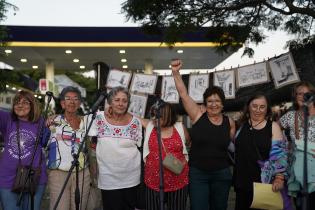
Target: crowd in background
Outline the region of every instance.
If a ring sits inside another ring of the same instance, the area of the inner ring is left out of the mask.
[[[82,116],[78,114],[82,98],[79,90],[71,86],[64,88],[59,97],[63,113],[51,116],[45,121],[40,115],[38,103],[32,94],[26,91],[20,91],[15,96],[11,113],[0,111],[0,130],[3,136],[4,148],[0,157],[0,201],[3,210],[40,209],[42,197],[47,185],[49,189],[50,210],[58,203],[57,210],[76,209],[76,204],[82,209],[98,209],[101,205],[104,210],[133,210],[138,209],[157,210],[161,208],[160,161],[161,155],[164,172],[163,177],[164,206],[169,210],[186,210],[188,197],[191,210],[226,210],[231,186],[233,186],[236,193],[235,210],[249,210],[253,199],[253,183],[271,183],[273,192],[280,192],[283,199],[283,210],[302,209],[303,166],[305,118],[303,110],[306,106],[309,112],[307,145],[308,177],[309,209],[315,209],[315,177],[314,170],[315,164],[315,105],[314,99],[306,103],[305,94],[315,95],[315,88],[309,82],[299,82],[293,89],[293,107],[283,115],[275,117],[272,113],[269,99],[262,92],[248,97],[240,120],[236,122],[224,114],[225,95],[220,87],[209,87],[203,94],[203,109],[189,95],[179,72],[182,65],[181,60],[172,60],[171,67],[176,87],[184,107],[193,125],[189,130],[178,119],[175,106],[166,102],[158,109],[152,106],[150,119],[142,119],[127,112],[130,101],[130,94],[127,88],[120,87],[112,88],[107,97],[108,108],[88,116]],[[20,169],[29,165],[32,179],[30,184],[20,177]],[[24,182],[29,185],[18,192],[15,187]],[[21,191],[22,198],[21,204],[17,205]],[[34,185],[36,190],[27,189]]]

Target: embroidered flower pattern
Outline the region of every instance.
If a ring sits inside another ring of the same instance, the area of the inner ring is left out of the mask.
[[[116,137],[130,139],[136,141],[140,140],[142,135],[141,130],[141,125],[139,119],[138,119],[134,117],[131,122],[126,126],[117,126],[111,125],[107,123],[106,122],[103,116],[99,115],[95,118],[98,132],[98,136],[99,138],[108,137]]]

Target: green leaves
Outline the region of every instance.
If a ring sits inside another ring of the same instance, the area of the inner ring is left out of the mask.
[[[203,26],[209,27],[209,34],[215,34],[208,37],[210,42],[216,42],[220,43],[219,48],[223,48],[231,50],[239,48],[234,48],[235,42],[243,42],[246,40],[257,44],[263,41],[265,37],[261,30],[264,28],[268,30],[277,30],[281,28],[286,30],[291,33],[300,35],[303,37],[312,35],[314,33],[313,24],[313,18],[315,18],[315,1],[312,0],[308,1],[295,0],[291,1],[269,0],[206,0],[129,0],[123,3],[122,13],[125,13],[128,19],[141,24],[144,28],[152,33],[154,31],[164,34],[164,41],[170,44],[181,41],[187,32],[198,31]],[[238,33],[234,31],[236,24],[240,27]],[[252,53],[249,49],[244,51]]]
[[[0,69],[0,92],[5,92],[7,90],[6,85],[11,84],[21,85],[19,81],[19,73],[15,72],[15,71]]]

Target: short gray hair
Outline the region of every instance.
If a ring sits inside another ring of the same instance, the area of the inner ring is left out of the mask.
[[[77,94],[81,102],[82,99],[80,90],[76,87],[72,86],[68,86],[64,88],[63,88],[59,96],[60,100],[65,100],[65,95],[69,92],[73,92]]]
[[[121,87],[123,86],[120,86],[112,88],[110,92],[108,94],[108,99],[107,97],[108,103],[109,104],[111,104],[114,96],[116,96],[118,92],[122,92],[126,94],[127,96],[128,102],[128,106],[129,108],[130,100],[130,94],[127,88]]]

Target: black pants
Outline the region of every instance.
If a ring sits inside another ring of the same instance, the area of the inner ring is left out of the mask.
[[[315,210],[315,192],[313,192],[309,194],[308,201],[308,210]],[[298,197],[298,199],[295,199],[296,209],[297,210],[301,210],[303,209],[302,206],[303,199],[300,194]]]
[[[240,189],[236,189],[235,191],[236,193],[235,210],[253,210],[250,206],[252,202],[253,198],[253,191]],[[258,210],[257,208],[256,210]]]
[[[104,210],[134,210],[136,205],[136,198],[137,186],[134,187],[121,189],[113,190],[101,190],[102,195],[103,209]]]
[[[186,208],[188,193],[188,186],[185,186],[185,187],[175,191],[169,192],[165,192],[164,197],[164,203],[166,204],[166,208],[164,209],[171,210],[185,210]],[[146,210],[159,210],[160,208],[160,199],[159,192],[153,190],[147,187],[146,192]]]

